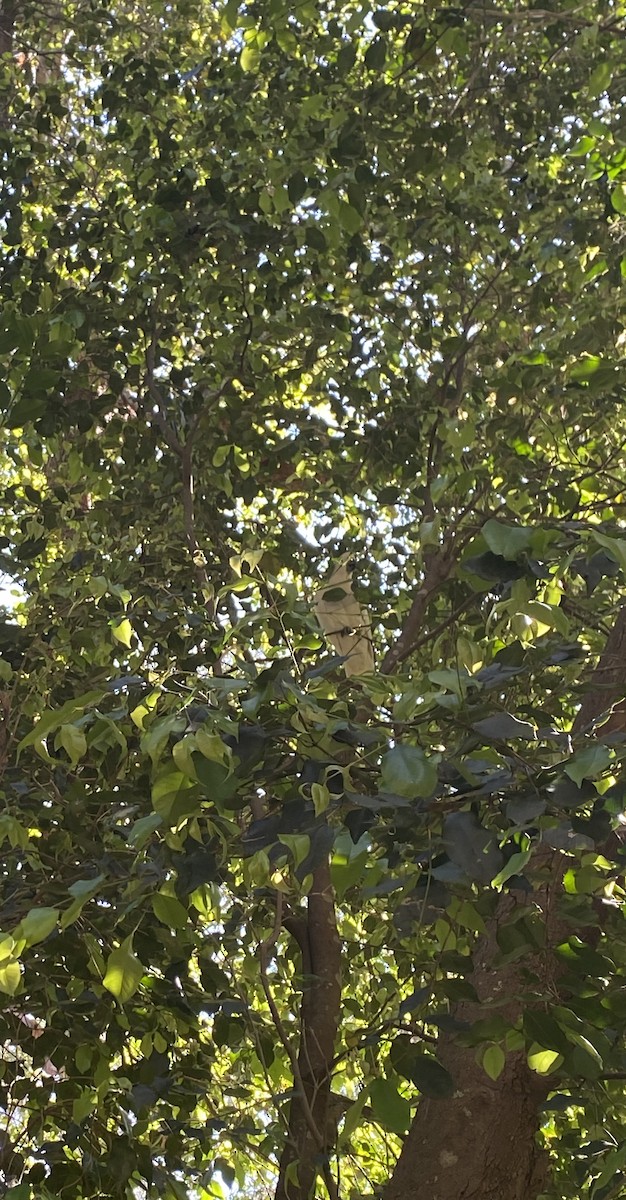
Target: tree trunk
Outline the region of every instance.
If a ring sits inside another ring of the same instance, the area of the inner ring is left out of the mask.
[[[341,1006],[341,945],[337,928],[329,863],[327,858],[314,872],[313,884],[308,899],[307,919],[300,931],[293,930],[301,947],[304,982],[301,1010],[301,1030],[298,1066],[290,1108],[288,1134],[281,1159],[275,1200],[307,1200],[313,1193],[318,1174],[324,1175],[329,1193],[334,1191],[328,1161],[336,1130],[329,1119],[330,1081]]]
[[[476,1049],[465,1045],[453,1034],[441,1035],[436,1056],[455,1081],[455,1092],[450,1099],[422,1099],[392,1178],[384,1193],[385,1200],[531,1200],[542,1188],[548,1164],[537,1143],[538,1110],[552,1084],[529,1070],[524,1050],[508,1054],[504,1070],[495,1083],[476,1060]],[[496,1014],[513,1025],[524,1010],[523,995],[533,999],[550,991],[551,979],[541,977],[550,961],[541,951],[520,963],[499,965],[498,929],[514,916],[520,905],[533,907],[549,900],[545,884],[539,896],[503,896],[487,935],[476,949],[474,973],[470,977],[479,1000],[456,1005],[454,1017],[469,1027]]]
[[[483,1070],[471,1058],[459,1061],[451,1052],[440,1054],[440,1059],[457,1078],[462,1077],[463,1086],[451,1101],[423,1100],[392,1179],[385,1192],[385,1200],[531,1200],[543,1190],[548,1166],[546,1154],[539,1149],[536,1140],[538,1105],[545,1096],[545,1084],[538,1086],[531,1078],[522,1053],[510,1057],[505,1070],[496,1083],[490,1081]]]
[[[450,1100],[422,1099],[393,1175],[384,1192],[384,1200],[534,1200],[545,1188],[550,1169],[548,1155],[538,1147],[539,1108],[555,1083],[529,1070],[524,1050],[510,1053],[498,1081],[492,1082],[476,1059],[474,1048],[468,1047],[455,1034],[443,1034],[438,1041],[438,1059],[454,1078],[455,1092]],[[500,1014],[510,1026],[518,1024],[530,1007],[559,1002],[559,968],[552,950],[570,933],[557,907],[562,893],[562,873],[568,859],[561,854],[539,849],[532,864],[537,881],[532,894],[510,892],[502,896],[484,937],[479,940],[474,956],[474,972],[470,977],[479,1001],[456,1005],[453,1015],[470,1026],[492,1014]],[[621,700],[626,689],[626,607],[620,611],[573,726],[573,734],[593,733],[592,724],[615,705],[607,722],[600,727],[603,735],[626,729],[626,704]],[[545,948],[512,963],[501,964],[497,938],[499,928],[514,916],[521,903],[540,915],[545,934]],[[591,926],[590,936],[597,936],[597,927]]]

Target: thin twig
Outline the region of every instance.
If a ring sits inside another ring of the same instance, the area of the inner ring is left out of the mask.
[[[198,583],[203,591],[208,594],[212,590],[206,569],[206,561],[197,541],[195,522],[194,503],[194,485],[192,465],[192,443],[188,440],[182,448],[181,460],[182,466],[182,498],[184,533]]]
[[[245,278],[243,272],[241,273],[242,293],[242,306],[246,315],[248,325],[245,336],[240,357],[239,370],[243,373],[247,351],[249,346],[253,331],[253,324],[252,315],[249,310],[246,297],[245,288]]]
[[[155,379],[156,343],[156,330],[146,351],[146,376],[149,396],[152,401],[153,407],[149,415],[154,419],[167,445],[178,457],[182,457],[184,448],[174,429],[169,423],[167,419],[164,402]]]

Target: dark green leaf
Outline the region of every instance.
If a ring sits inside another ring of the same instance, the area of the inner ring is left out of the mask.
[[[431,796],[437,781],[437,770],[434,760],[428,759],[420,748],[408,745],[398,745],[384,755],[382,765],[381,784],[385,790],[410,799]]]
[[[536,728],[530,723],[523,721],[508,713],[500,713],[473,723],[472,728],[486,738],[497,740],[505,740],[515,738],[526,740],[535,740],[537,736]]]

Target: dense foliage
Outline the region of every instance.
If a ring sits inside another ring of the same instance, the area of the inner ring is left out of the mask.
[[[7,580],[0,643],[2,742],[0,1196],[38,1198],[268,1196],[302,1200],[298,1162],[313,1154],[320,1197],[374,1196],[387,1185],[416,1107],[448,1104],[456,1084],[437,1042],[452,1037],[497,1089],[510,1056],[521,1055],[541,1085],[539,1124],[552,1166],[531,1195],[602,1200],[625,1194],[626,960],[619,844],[625,742],[619,719],[572,724],[589,687],[590,670],[618,619],[626,569],[624,448],[626,161],[626,10],[621,2],[534,5],[288,0],[5,3],[0,117],[1,475],[0,566]],[[327,1052],[303,1086],[318,972],[307,966],[306,927],[321,893],[327,904]],[[463,1005],[485,1000],[471,976],[476,938],[495,944],[490,970],[517,970],[519,1012],[494,994],[480,1021],[463,1019]],[[559,859],[558,972],[541,986],[533,969],[549,920],[542,900],[548,850]],[[623,698],[611,673],[594,681],[594,719]],[[495,926],[499,905],[511,895],[525,899]],[[335,996],[334,945],[340,949],[343,997]],[[318,1128],[318,1099],[330,1081],[323,1107],[332,1131]]]

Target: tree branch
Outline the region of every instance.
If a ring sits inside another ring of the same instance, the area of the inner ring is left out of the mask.
[[[183,446],[173,428],[167,420],[165,406],[163,399],[155,379],[155,368],[157,341],[155,331],[146,352],[146,376],[148,391],[153,407],[149,415],[156,423],[167,445],[178,457],[182,457],[183,451]]]
[[[198,583],[207,600],[211,591],[211,585],[206,569],[206,559],[197,542],[195,523],[194,500],[194,485],[192,465],[192,442],[189,438],[182,448],[181,458],[182,470],[182,500],[184,533]]]
[[[626,604],[620,610],[596,667],[591,676],[589,690],[584,697],[572,727],[572,735],[579,734],[593,727],[596,722],[606,714],[611,713],[606,723],[601,726],[602,734],[617,732],[626,729],[626,701],[624,697],[626,690]]]
[[[573,9],[569,11],[558,11],[536,8],[510,11],[473,4],[470,10],[471,16],[475,15],[492,20],[498,23],[513,23],[517,21],[523,21],[533,23],[543,23],[550,22],[576,25],[582,28],[592,28],[596,23],[580,14],[584,6],[580,5],[579,10]],[[610,33],[618,37],[626,37],[626,28],[618,23],[621,18],[617,16],[597,25],[598,34]]]
[[[203,413],[202,407],[195,417],[185,441],[182,441],[168,420],[164,401],[155,378],[157,343],[156,328],[146,352],[146,376],[148,392],[153,406],[148,416],[155,421],[167,446],[181,460],[182,474],[181,481],[184,534],[197,582],[207,601],[211,592],[211,585],[206,569],[206,561],[197,541],[195,521],[193,465],[193,449]],[[219,399],[232,377],[227,376],[221,385],[210,397],[211,402]]]
[[[259,952],[261,983],[277,1034],[289,1058],[294,1078],[309,1131],[318,1146],[322,1146],[322,1136],[315,1123],[302,1077],[298,1057],[286,1032],[275,1002],[268,977],[269,955],[278,938],[282,926],[283,898],[281,893],[277,891],[275,919],[273,928],[267,939],[260,943]]]
[[[394,644],[384,656],[380,669],[382,674],[392,674],[400,663],[404,661],[413,651],[423,628],[425,615],[431,597],[448,577],[455,562],[450,545],[446,548],[442,547],[432,555],[425,571],[423,582],[415,595],[399,636]]]

